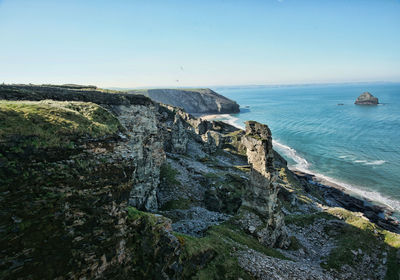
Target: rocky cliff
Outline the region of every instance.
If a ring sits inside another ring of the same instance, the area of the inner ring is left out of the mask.
[[[188,113],[211,114],[222,114],[239,113],[239,105],[235,102],[221,95],[210,89],[150,89],[146,90],[132,90],[128,93],[141,94],[146,96],[157,102],[159,102],[182,108]]]
[[[362,214],[335,207],[331,192],[307,178],[296,175],[287,168],[285,160],[273,150],[271,133],[267,126],[254,122],[248,122],[244,131],[218,121],[211,122],[197,118],[176,107],[158,104],[145,97],[81,86],[4,86],[0,87],[0,189],[1,240],[0,245],[0,275],[2,279],[304,279],[396,279],[400,269],[400,236],[374,224]]]
[[[130,106],[123,105],[111,108],[119,114],[114,116],[110,111],[93,103],[46,101],[1,101],[0,122],[1,132],[0,153],[1,207],[1,272],[4,279],[57,279],[147,277],[152,278],[158,275],[174,275],[173,267],[178,262],[179,241],[170,233],[170,220],[148,215],[137,216],[134,208],[128,208],[128,203],[144,209],[157,206],[153,193],[158,179],[159,169],[165,154],[157,152],[158,144],[151,134],[154,116],[151,112],[151,102],[146,106],[136,104],[131,100]],[[124,112],[135,113],[141,109],[141,116],[136,116],[137,122],[124,121]],[[155,263],[152,267],[146,261]]]
[[[279,207],[278,196],[279,186],[277,182],[278,175],[274,165],[274,155],[272,147],[272,141],[271,132],[267,126],[253,121],[248,121],[246,124],[246,131],[242,141],[246,149],[247,158],[250,165],[250,178],[248,186],[243,197],[243,205],[257,212],[259,216],[254,216],[246,221],[247,224],[255,223],[259,220],[262,225],[257,227],[250,225],[247,229],[253,234],[258,237],[260,241],[268,246],[287,247],[290,243],[285,229],[283,214]],[[244,209],[245,217],[252,214]]]

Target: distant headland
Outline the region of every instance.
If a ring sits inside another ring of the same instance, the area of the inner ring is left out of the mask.
[[[197,89],[147,89],[129,90],[128,93],[133,94],[138,94],[146,96],[157,102],[158,102],[182,108],[188,113],[209,114],[225,114],[238,113],[240,112],[239,105],[234,101],[223,96],[208,88],[199,88]]]

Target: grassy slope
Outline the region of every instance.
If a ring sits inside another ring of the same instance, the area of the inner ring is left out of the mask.
[[[118,120],[109,112],[96,104],[80,102],[65,102],[49,101],[47,100],[38,102],[28,101],[0,101],[0,141],[5,142],[16,139],[21,142],[22,147],[27,146],[33,146],[38,148],[57,147],[64,147],[70,145],[73,140],[81,137],[96,138],[114,134],[122,129]]]
[[[330,267],[337,268],[344,264],[356,264],[354,257],[350,251],[360,248],[366,253],[374,251],[381,253],[384,251],[388,251],[387,271],[385,279],[397,279],[400,274],[400,267],[397,263],[396,256],[396,251],[400,249],[400,235],[384,230],[372,223],[368,219],[359,216],[352,212],[341,208],[331,208],[327,212],[345,221],[349,226],[342,229],[341,233],[338,237],[338,247],[332,251],[327,261],[327,266]]]
[[[238,277],[244,279],[254,279],[238,265],[237,258],[235,254],[236,250],[250,248],[270,256],[283,259],[287,259],[281,253],[274,249],[266,247],[259,243],[254,237],[250,236],[242,231],[236,226],[229,222],[220,225],[211,227],[207,232],[206,236],[201,238],[197,238],[177,233],[175,233],[184,248],[182,259],[190,260],[184,272],[185,277],[190,275],[194,279],[238,279]],[[192,260],[202,256],[210,256],[208,261],[202,266],[195,266],[196,262]]]
[[[334,237],[337,242],[337,247],[332,250],[326,261],[326,264],[322,265],[325,268],[340,269],[345,264],[353,266],[357,266],[357,257],[351,252],[360,249],[365,253],[377,252],[382,259],[384,250],[388,252],[387,263],[387,271],[385,279],[391,280],[397,279],[400,272],[400,267],[397,263],[396,256],[396,251],[400,249],[400,235],[384,230],[372,223],[367,219],[353,212],[340,208],[331,208],[324,212],[318,212],[313,214],[299,215],[292,215],[284,217],[287,224],[295,224],[303,227],[311,224],[318,219],[340,219],[346,222],[346,226],[338,229],[338,235]],[[324,230],[329,231],[329,227]]]

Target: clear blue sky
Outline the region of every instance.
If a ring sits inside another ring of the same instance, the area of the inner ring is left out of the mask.
[[[69,83],[92,84],[104,87],[195,86],[297,83],[367,81],[400,81],[400,0],[258,0],[224,0],[147,1],[97,0],[0,0],[0,82],[13,83]]]

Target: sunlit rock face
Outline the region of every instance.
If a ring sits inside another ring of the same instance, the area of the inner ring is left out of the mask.
[[[122,125],[126,130],[126,141],[119,145],[117,152],[122,154],[124,158],[129,158],[135,167],[133,175],[133,182],[129,200],[129,204],[140,209],[151,211],[157,210],[158,206],[157,201],[157,188],[159,184],[160,165],[165,161],[165,156],[162,139],[158,132],[156,112],[156,107],[152,105],[145,106],[139,105],[126,106],[122,105],[120,106],[113,106],[112,110],[115,114]]]
[[[274,161],[271,132],[267,126],[253,121],[248,121],[246,124],[246,132],[242,140],[246,150],[248,161],[251,167],[250,176],[250,181],[244,196],[242,205],[255,212],[243,210],[246,214],[242,217],[246,217],[243,222],[245,229],[257,237],[263,243],[269,246],[285,247],[289,244],[282,213],[279,207],[277,195],[279,189],[276,180],[277,175],[274,166]]]

